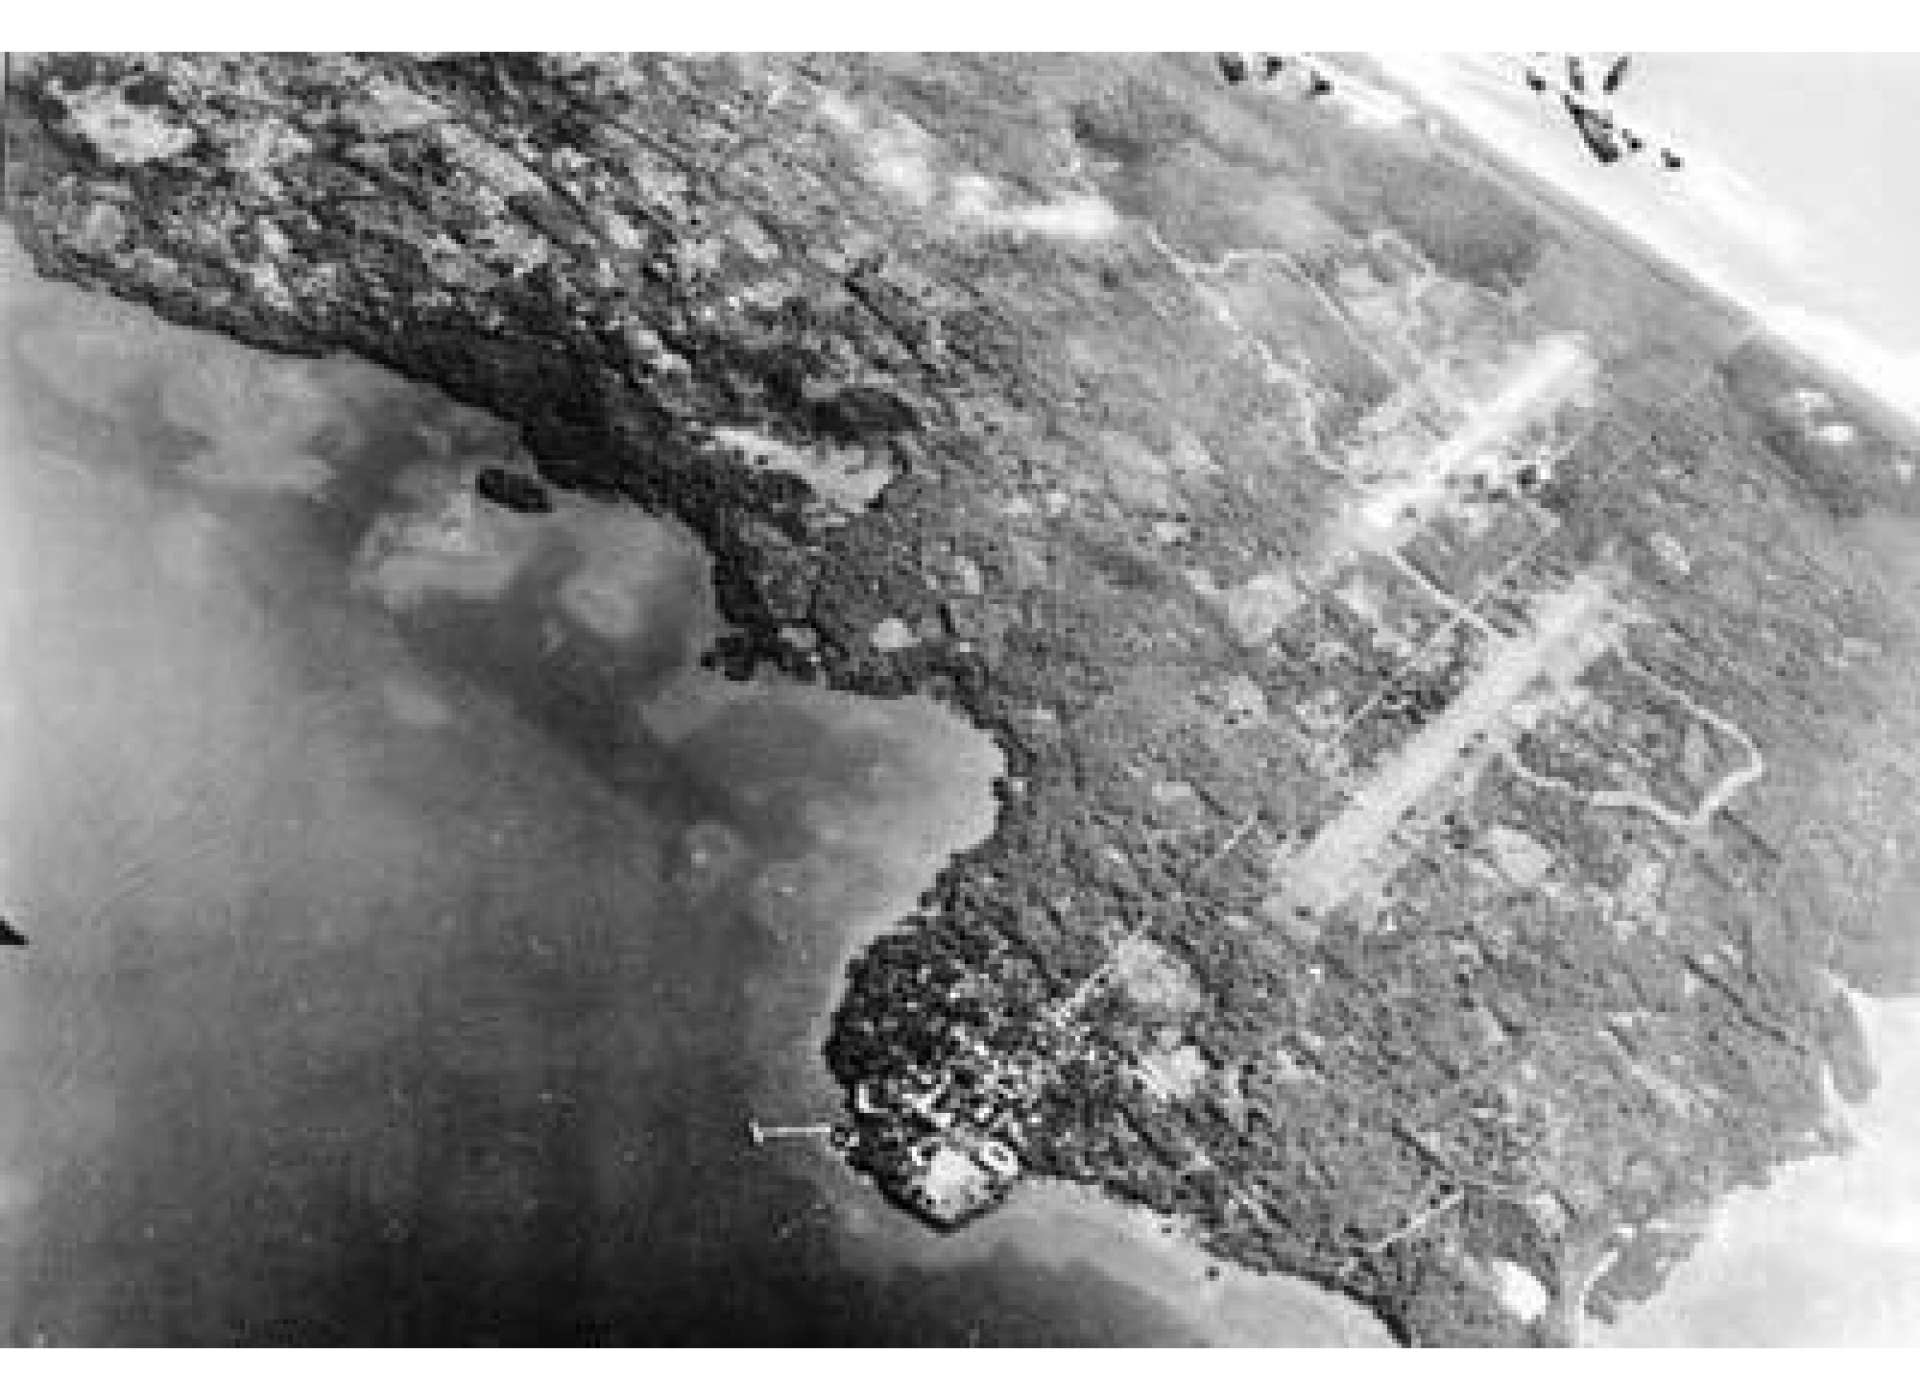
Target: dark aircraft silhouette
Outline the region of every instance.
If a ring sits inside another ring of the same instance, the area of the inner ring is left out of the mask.
[[[0,916],[0,947],[23,947],[28,946],[28,940],[22,935],[4,918]]]
[[[1588,55],[1531,54],[1523,69],[1524,82],[1537,95],[1557,95],[1564,111],[1589,152],[1604,166],[1656,149],[1662,168],[1672,172],[1684,168],[1684,158],[1669,145],[1651,146],[1645,137],[1618,121],[1609,104],[1600,100],[1617,94],[1631,70],[1632,56],[1624,53],[1613,57],[1599,77],[1596,94],[1591,83]],[[1269,84],[1292,72],[1303,76],[1307,98],[1321,98],[1335,91],[1333,82],[1308,54],[1224,52],[1215,55],[1219,71],[1228,84],[1237,85],[1253,79]],[[1554,66],[1564,70],[1564,78],[1550,75]]]
[[[1610,106],[1596,99],[1589,85],[1588,61],[1584,55],[1563,55],[1564,81],[1548,75],[1552,55],[1534,55],[1522,74],[1528,88],[1537,94],[1557,93],[1562,107],[1590,153],[1603,165],[1612,165],[1629,156],[1639,155],[1651,147],[1647,139],[1618,120]],[[1619,91],[1631,69],[1631,55],[1622,54],[1614,58],[1599,81],[1599,97],[1611,97]],[[1684,168],[1684,158],[1669,145],[1658,145],[1659,160],[1663,168],[1672,172]]]
[[[1334,91],[1334,84],[1308,57],[1299,54],[1251,53],[1222,52],[1215,56],[1222,75],[1229,84],[1239,84],[1254,76],[1257,68],[1259,80],[1268,83],[1274,82],[1291,70],[1303,74],[1305,81],[1305,94],[1310,98],[1324,97]]]
[[[1589,150],[1601,164],[1612,164],[1628,153],[1627,136],[1619,131],[1611,118],[1568,97],[1563,97],[1563,105]]]

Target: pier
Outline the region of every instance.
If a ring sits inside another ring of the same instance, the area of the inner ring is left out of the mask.
[[[748,1135],[755,1146],[759,1146],[774,1140],[813,1138],[827,1141],[832,1132],[832,1124],[821,1122],[796,1125],[762,1125],[757,1119],[749,1118],[747,1124]]]

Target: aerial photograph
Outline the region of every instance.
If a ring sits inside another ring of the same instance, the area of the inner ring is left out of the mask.
[[[6,52],[0,148],[0,1346],[71,1348],[1696,1348],[1920,1345],[1920,266],[1920,55],[1654,52],[27,52]]]

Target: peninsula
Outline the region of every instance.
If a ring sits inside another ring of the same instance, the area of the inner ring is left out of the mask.
[[[824,1054],[847,1095],[834,1141],[899,1202],[956,1227],[1029,1175],[1081,1181],[1164,1214],[1224,1259],[1310,1277],[1362,1299],[1412,1344],[1553,1344],[1657,1288],[1705,1203],[1793,1158],[1842,1146],[1840,1104],[1873,1083],[1843,987],[1913,989],[1920,955],[1888,938],[1899,840],[1920,839],[1920,716],[1910,713],[1920,626],[1848,545],[1852,519],[1920,510],[1911,446],[1892,425],[1679,273],[1495,169],[1402,104],[1227,81],[1208,57],[165,56],[46,57],[18,76],[9,146],[12,222],[41,269],[281,352],[354,351],[515,422],[545,481],[497,475],[478,489],[524,512],[563,492],[676,517],[708,546],[729,631],[706,661],[736,678],[769,670],[875,696],[923,693],[961,710],[1005,751],[998,829],[945,868],[916,915],[857,955]]]

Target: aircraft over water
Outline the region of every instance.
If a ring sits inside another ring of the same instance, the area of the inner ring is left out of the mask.
[[[1632,55],[1529,53],[1517,60],[1521,78],[1533,93],[1555,97],[1591,154],[1604,166],[1645,154],[1670,172],[1682,169],[1686,161],[1671,143],[1651,137],[1642,123],[1622,121],[1612,101],[1631,73]],[[1293,79],[1308,98],[1322,98],[1335,92],[1337,74],[1308,54],[1227,52],[1216,55],[1220,72],[1227,82],[1235,85],[1251,80],[1273,85]]]

